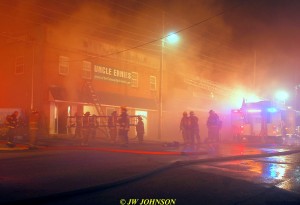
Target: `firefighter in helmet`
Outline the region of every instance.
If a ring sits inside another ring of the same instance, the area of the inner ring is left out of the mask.
[[[130,125],[130,122],[129,117],[127,113],[127,108],[123,106],[121,108],[121,113],[118,120],[119,128],[119,132],[118,130],[120,140],[121,140],[123,145],[126,146],[127,146],[129,141],[128,136],[129,129]]]
[[[208,130],[208,140],[214,142],[219,142],[219,132],[221,128],[221,122],[218,115],[212,110],[209,111],[209,116],[206,123]]]
[[[189,126],[189,119],[188,115],[186,111],[184,111],[182,115],[182,118],[181,119],[179,128],[182,134],[183,139],[184,143],[184,144],[188,144],[189,142],[190,131]]]
[[[138,116],[138,121],[136,125],[136,131],[138,140],[141,145],[142,141],[143,143],[145,130],[144,128],[144,124],[143,120],[141,116]]]
[[[84,146],[88,146],[90,135],[90,112],[86,112],[83,117],[82,124],[83,124],[82,133],[83,135],[81,145]]]
[[[82,138],[82,115],[80,115],[77,111],[75,114],[75,123],[76,121],[75,127],[75,131],[74,138],[79,137],[77,138]]]
[[[29,137],[30,135],[29,142],[29,149],[34,149],[38,148],[36,146],[37,134],[39,127],[39,120],[40,116],[38,111],[36,110],[32,110],[29,119]]]
[[[7,116],[6,118],[6,122],[5,122],[8,128],[8,134],[7,132],[8,137],[7,146],[11,147],[15,147],[15,140],[16,130],[19,124],[18,117],[19,113],[18,111],[14,111],[12,114]]]
[[[198,146],[201,143],[200,140],[199,126],[198,121],[198,117],[195,115],[194,111],[190,111],[189,122],[190,120],[190,139],[192,146],[193,144],[194,146],[195,140]]]
[[[108,120],[108,124],[110,139],[113,143],[116,143],[117,137],[117,111],[113,111],[111,114],[111,116],[109,116]]]

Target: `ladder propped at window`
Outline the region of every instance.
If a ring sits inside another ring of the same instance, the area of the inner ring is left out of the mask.
[[[106,115],[104,111],[104,109],[101,105],[100,100],[98,96],[95,92],[92,82],[93,81],[86,80],[85,82],[85,86],[88,92],[89,92],[89,96],[92,102],[93,103],[98,114],[97,118],[98,117],[100,119],[96,120],[99,122],[99,126],[98,127],[102,129],[103,132],[107,138],[108,140],[109,138],[109,131],[107,125],[107,120],[108,120]]]

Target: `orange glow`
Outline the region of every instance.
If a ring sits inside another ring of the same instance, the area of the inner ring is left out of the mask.
[[[262,162],[258,162],[250,160],[251,161],[247,161],[247,165],[249,166],[249,171],[260,174],[264,173],[263,172],[263,164]]]

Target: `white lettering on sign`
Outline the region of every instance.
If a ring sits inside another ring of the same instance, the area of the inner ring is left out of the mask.
[[[94,77],[95,79],[108,80],[109,78],[109,81],[124,83],[129,84],[131,80],[132,76],[132,73],[127,71],[120,70],[112,68],[104,67],[106,66],[95,65],[94,68]],[[124,80],[119,80],[122,79]]]
[[[124,78],[131,79],[131,73],[129,72],[119,70],[115,69],[114,70],[114,75],[115,77],[119,77]]]

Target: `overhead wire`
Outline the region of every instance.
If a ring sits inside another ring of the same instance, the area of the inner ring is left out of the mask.
[[[229,62],[224,62],[226,61],[222,62],[225,64]],[[145,2],[144,5],[146,5]],[[153,7],[152,6],[152,8],[153,8]],[[159,9],[158,8],[158,10],[159,10]],[[232,65],[231,66],[232,68]],[[232,70],[231,69],[231,71],[232,71]],[[238,71],[239,71],[239,70],[238,69]]]
[[[141,48],[145,46],[156,42],[163,39],[168,36],[169,35],[158,38],[160,39],[155,39],[149,42],[143,43],[133,47],[127,48],[129,49],[124,49],[120,51],[99,56],[100,55],[87,58],[81,59],[78,61],[87,60],[93,58],[99,58],[108,57],[108,56],[117,54],[128,51],[134,49]],[[186,30],[198,25],[211,19],[221,15],[225,13],[227,11],[223,11],[213,16],[196,23],[180,30],[179,30],[174,33],[178,33]]]
[[[43,25],[43,23],[39,23],[39,22],[26,19],[19,19],[28,23],[32,23],[38,25]],[[16,17],[9,15],[5,15],[7,14],[0,13],[0,15],[11,18],[14,18],[15,20]],[[50,17],[45,15],[42,15],[42,16],[52,20],[57,20],[54,17]],[[140,43],[142,42],[136,39],[132,39],[132,38],[129,40],[134,40],[138,42],[139,43]],[[82,34],[86,36],[88,36],[88,33],[84,33],[80,32]],[[148,49],[142,48],[140,49],[146,50]],[[119,37],[119,35],[116,34],[114,35]],[[6,35],[5,37],[7,37]]]
[[[138,45],[125,49],[115,52],[110,53],[105,55],[101,55],[97,57],[106,57],[112,55],[118,54],[131,50],[145,46],[162,40],[174,34],[178,34],[179,33],[197,26],[212,19],[222,15],[227,12],[229,11],[227,10],[218,13],[212,16],[205,18],[205,19],[191,25],[173,32],[172,34],[168,34],[164,36],[162,36],[157,39],[152,40],[142,44]],[[236,6],[235,6],[228,10],[230,10],[239,7],[240,5]],[[85,60],[89,60],[90,58],[88,59],[83,59]],[[96,56],[95,58],[97,58]],[[81,60],[83,60],[82,58]]]
[[[48,16],[42,15],[49,18],[51,17]],[[56,11],[51,10],[54,12]],[[40,7],[41,9],[43,8],[41,7]],[[68,15],[68,16],[72,17],[69,15]],[[145,37],[144,35],[143,37]],[[53,18],[52,17],[52,19],[53,19]],[[77,17],[77,19],[78,19],[78,18]]]
[[[48,8],[44,8],[39,6],[38,7],[39,10],[43,9],[47,9],[48,11],[55,12],[55,13],[63,15],[73,19],[74,20],[76,20],[76,24],[75,22],[73,23],[74,25],[78,24],[78,20],[83,22],[84,23],[88,23],[95,26],[99,26],[108,28],[112,28],[113,27],[109,27],[102,24],[96,23],[94,23],[90,21],[86,21],[85,19],[73,17],[72,15],[68,15],[64,13],[56,11],[52,9],[52,10]],[[30,12],[31,14],[35,14],[46,18],[50,20],[58,20],[54,17],[52,17],[50,16],[45,14],[44,12],[38,13],[26,10],[28,11],[26,12]],[[114,30],[122,32],[126,32],[131,35],[140,35],[137,33],[130,32],[127,30],[122,30],[117,28],[113,28]],[[106,32],[102,30],[100,32],[107,34],[114,35],[117,37],[121,37],[119,35]],[[126,38],[133,41],[138,41],[137,38],[133,37],[129,38]],[[144,38],[148,36],[142,35],[139,36]],[[38,5],[34,5],[32,6],[36,6]],[[21,20],[25,20],[27,19],[23,19]],[[123,38],[125,37],[123,36],[121,36]],[[34,23],[36,22],[31,21]],[[27,5],[29,5],[28,2]],[[129,23],[128,25],[130,25]],[[2,3],[3,5],[3,2]]]

